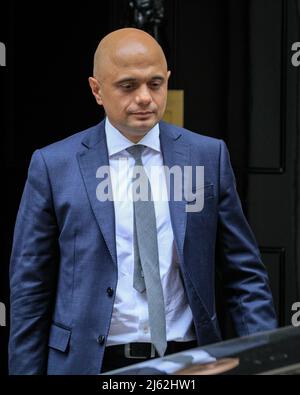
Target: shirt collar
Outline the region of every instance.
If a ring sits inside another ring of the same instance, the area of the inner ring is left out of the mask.
[[[109,157],[120,152],[125,150],[129,147],[135,145],[121,133],[112,125],[106,116],[105,123],[105,128],[107,144]],[[160,133],[159,124],[157,123],[154,127],[147,132],[147,134],[137,143],[147,146],[147,147],[156,151],[161,152],[159,134]]]

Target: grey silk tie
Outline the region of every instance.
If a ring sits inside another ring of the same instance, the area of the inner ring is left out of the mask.
[[[148,305],[150,327],[151,333],[151,340],[159,355],[163,356],[167,348],[166,331],[166,323],[163,293],[159,269],[158,248],[156,222],[154,204],[152,200],[151,187],[141,159],[142,152],[145,147],[142,145],[135,145],[126,150],[135,158],[135,167],[139,166],[137,175],[139,175],[138,181],[140,192],[147,190],[147,197],[137,200],[133,194],[134,230],[134,276],[133,285],[140,293],[146,289]]]

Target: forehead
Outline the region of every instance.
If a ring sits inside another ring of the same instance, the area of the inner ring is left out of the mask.
[[[155,77],[159,76],[164,77],[167,71],[163,64],[155,62],[149,61],[145,61],[141,59],[137,59],[136,61],[132,62],[124,62],[116,64],[112,63],[105,73],[104,79],[114,82],[121,80],[127,79],[148,80]]]
[[[167,67],[164,55],[160,48],[155,46],[146,46],[142,43],[138,42],[130,42],[126,44],[116,47],[107,54],[106,59],[105,66],[103,71],[106,78],[119,78],[119,76],[124,74],[139,78],[150,78],[152,74],[158,74],[156,73],[165,74],[167,71]]]

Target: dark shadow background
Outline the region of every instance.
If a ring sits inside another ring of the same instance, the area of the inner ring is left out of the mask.
[[[170,82],[170,89],[183,89],[185,97],[185,127],[196,132],[223,139],[228,145],[244,210],[257,237],[265,263],[270,275],[274,298],[281,325],[290,324],[291,304],[299,299],[299,217],[298,202],[299,132],[299,69],[291,65],[291,43],[300,41],[299,26],[299,12],[297,0],[165,0],[165,19],[161,32],[164,47],[172,74]],[[0,301],[9,306],[8,270],[14,223],[31,156],[34,150],[75,133],[99,122],[103,114],[90,92],[87,79],[92,73],[93,54],[101,38],[109,32],[128,23],[129,13],[127,0],[111,0],[93,1],[87,0],[83,3],[46,1],[39,6],[30,2],[9,1],[0,6],[0,40],[7,46],[7,66],[0,68],[0,88],[1,106],[0,110],[2,199],[0,281]],[[0,374],[6,374],[8,327],[0,327]],[[233,335],[225,313],[220,316],[225,336]],[[221,301],[222,287],[218,287]]]

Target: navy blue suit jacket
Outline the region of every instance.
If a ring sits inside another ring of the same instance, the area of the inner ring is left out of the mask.
[[[100,374],[106,339],[109,331],[117,282],[117,265],[114,206],[112,201],[99,202],[95,193],[100,180],[96,178],[96,169],[109,164],[104,125],[104,120],[96,126],[34,152],[31,163],[16,222],[11,263],[11,329],[9,347],[9,374]],[[221,340],[215,307],[215,257],[217,251],[221,251],[224,257],[223,274],[225,281],[227,304],[238,336],[276,327],[276,320],[267,276],[253,235],[244,217],[236,189],[234,177],[226,147],[223,141],[207,137],[161,122],[160,127],[160,137],[164,163],[167,167],[180,166],[205,166],[204,207],[201,212],[186,212],[186,201],[170,201],[169,207],[182,278],[193,316],[198,344],[203,345]]]

